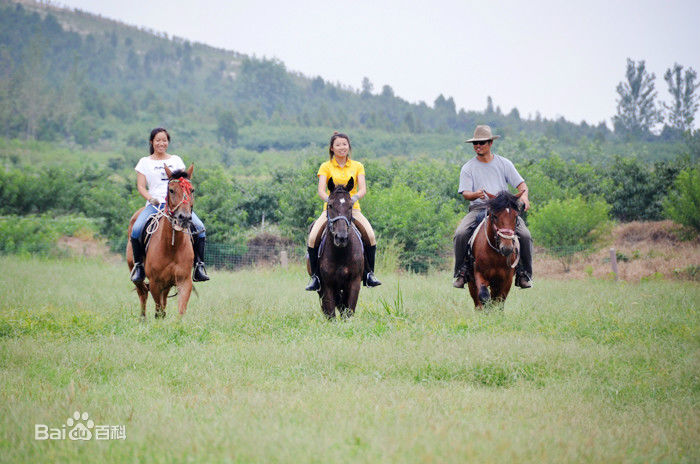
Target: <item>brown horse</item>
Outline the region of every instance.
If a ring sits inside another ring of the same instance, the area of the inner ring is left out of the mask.
[[[487,216],[478,228],[474,238],[472,254],[474,258],[473,273],[474,278],[468,282],[468,287],[476,309],[483,309],[483,305],[492,299],[499,303],[504,303],[512,286],[515,269],[519,255],[515,230],[520,208],[519,198],[522,194],[513,195],[506,191],[502,191],[497,195],[486,193],[489,198],[487,205]]]
[[[359,232],[353,224],[352,219],[352,208],[353,204],[349,192],[353,189],[354,181],[352,177],[346,186],[336,186],[332,178],[327,182],[330,193],[326,212],[328,219],[324,233],[326,241],[321,248],[319,259],[319,269],[321,284],[319,295],[323,312],[329,320],[335,317],[335,308],[344,316],[352,316],[355,310],[359,294],[364,265],[363,245]]]
[[[149,283],[142,282],[134,283],[141,303],[141,315],[145,318],[147,298],[149,289],[155,303],[155,318],[165,317],[168,294],[173,285],[177,287],[179,315],[184,316],[193,285],[191,271],[194,255],[191,237],[189,231],[194,197],[190,181],[193,170],[193,164],[186,171],[178,170],[173,172],[165,165],[165,171],[168,177],[168,188],[164,210],[156,217],[157,229],[152,233],[145,261],[145,273]],[[131,271],[134,265],[131,243],[128,240],[126,252],[127,263]],[[128,230],[130,236],[133,225],[142,208],[132,216]]]

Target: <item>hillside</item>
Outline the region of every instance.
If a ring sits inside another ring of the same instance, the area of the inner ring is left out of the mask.
[[[396,96],[389,85],[376,94],[370,87],[360,90],[326,82],[321,78],[288,72],[283,62],[252,57],[125,24],[78,10],[70,10],[28,0],[0,0],[0,135],[68,143],[104,149],[143,148],[145,128],[161,125],[177,128],[178,141],[185,147],[197,147],[210,162],[235,163],[248,152],[298,151],[324,144],[330,131],[339,129],[360,135],[365,156],[438,156],[459,146],[477,123],[489,123],[502,137],[513,158],[524,160],[545,156],[554,151],[566,159],[601,161],[629,153],[648,160],[671,159],[689,151],[683,139],[664,140],[664,150],[649,149],[639,141],[620,140],[603,124],[572,123],[561,118],[555,121],[522,119],[516,107],[505,112],[485,94],[485,109],[457,109],[453,99],[439,94],[433,102],[412,104]]]

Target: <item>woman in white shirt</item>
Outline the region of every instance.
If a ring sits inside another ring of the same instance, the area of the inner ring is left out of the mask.
[[[167,149],[170,142],[170,136],[165,128],[157,128],[152,130],[149,140],[150,148],[150,156],[141,158],[135,168],[137,175],[137,190],[147,201],[146,206],[135,221],[130,237],[134,256],[134,266],[131,273],[131,281],[140,282],[145,279],[144,260],[145,252],[141,237],[144,228],[150,216],[163,209],[165,205],[168,183],[168,178],[165,172],[164,164],[172,171],[179,170],[185,170],[185,164],[179,156],[168,154]],[[195,257],[194,262],[193,281],[205,281],[209,279],[204,266],[205,228],[202,222],[192,210],[193,237],[194,241],[193,245]]]

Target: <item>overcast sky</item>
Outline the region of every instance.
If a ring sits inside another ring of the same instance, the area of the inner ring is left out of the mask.
[[[439,94],[454,98],[457,108],[484,110],[489,95],[505,114],[516,106],[522,117],[534,116],[538,110],[544,118],[562,117],[574,122],[609,123],[616,110],[616,85],[624,79],[626,59],[645,60],[649,71],[655,73],[659,99],[670,100],[663,74],[675,63],[700,71],[700,0],[635,0],[543,1],[363,0],[340,2],[317,0],[294,1],[234,0],[64,0],[51,4],[76,8],[134,25],[245,54],[282,60],[289,70],[360,89],[363,76],[369,77],[377,94],[385,84],[392,87],[396,95],[411,102],[425,101],[430,106]]]

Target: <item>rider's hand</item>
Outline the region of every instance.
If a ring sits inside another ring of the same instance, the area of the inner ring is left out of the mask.
[[[477,199],[485,199],[486,197],[485,191],[482,189],[480,189],[474,193],[477,195]]]
[[[158,207],[160,204],[159,200],[153,197],[150,197],[148,200],[149,203],[154,206]]]
[[[351,198],[352,204],[354,204],[359,200],[359,196],[356,194],[354,195],[352,195]]]
[[[525,211],[529,210],[530,206],[530,204],[529,199],[525,198],[521,198],[521,200],[520,200],[523,204],[523,211]]]

